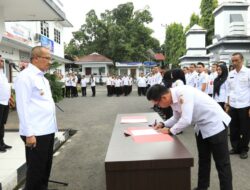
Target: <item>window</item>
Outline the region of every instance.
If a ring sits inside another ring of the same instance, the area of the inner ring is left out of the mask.
[[[56,29],[54,29],[54,41],[60,44],[61,41],[59,40],[61,39],[60,35],[60,31]]]
[[[100,67],[99,70],[99,75],[105,74],[105,67]]]
[[[242,15],[243,14],[230,14],[230,23],[235,22],[244,22]]]
[[[43,21],[41,23],[41,34],[49,38],[49,24],[47,22]]]

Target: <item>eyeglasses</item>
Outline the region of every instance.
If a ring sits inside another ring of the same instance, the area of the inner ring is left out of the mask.
[[[53,59],[50,57],[38,56],[36,56],[40,58],[47,59],[49,61],[51,61]]]

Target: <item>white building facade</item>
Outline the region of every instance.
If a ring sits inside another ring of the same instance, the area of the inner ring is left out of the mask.
[[[56,0],[53,5],[56,9],[52,11],[59,11],[55,14],[63,14],[64,18],[59,17],[58,21],[42,21],[43,14],[40,15],[40,21],[26,21],[10,22],[6,22],[7,18],[6,20],[0,24],[5,24],[0,28],[2,28],[1,33],[2,38],[0,44],[0,53],[6,62],[14,63],[17,67],[24,64],[28,63],[30,58],[30,52],[32,47],[41,45],[49,48],[52,55],[53,60],[58,62],[62,65],[56,69],[63,74],[65,73],[65,63],[70,62],[69,60],[64,59],[64,39],[63,41],[64,29],[66,27],[73,27],[66,19],[62,9],[60,1]],[[13,82],[18,73],[17,71],[7,64],[5,64],[5,69],[6,74],[11,82]],[[41,6],[47,2],[39,0],[41,4],[35,5],[33,6]],[[8,10],[8,5],[6,4],[5,10]],[[2,15],[2,20],[6,16]],[[24,20],[29,20],[25,16]],[[46,14],[46,8],[43,13]],[[48,13],[47,17],[48,16],[53,13]],[[52,18],[48,17],[48,20]],[[49,72],[53,72],[52,70]],[[0,19],[1,21],[1,14]],[[26,11],[29,12],[29,10]]]
[[[186,55],[185,55],[180,58],[179,57],[180,62],[180,66],[183,67],[188,66],[193,63],[196,64],[199,62],[201,62],[208,66],[209,62],[209,56],[207,55],[206,44],[206,30],[205,30],[201,27],[197,25],[194,25],[194,26],[190,28],[191,29],[187,31],[186,36],[186,51],[187,49]]]
[[[207,47],[208,52],[209,50],[210,62],[225,61],[228,65],[231,64],[231,55],[236,52],[239,52],[243,54],[245,58],[245,65],[248,66],[250,65],[250,34],[248,17],[250,15],[248,10],[249,4],[247,1],[238,1],[224,2],[214,11],[215,21],[215,31],[214,35],[213,44]]]

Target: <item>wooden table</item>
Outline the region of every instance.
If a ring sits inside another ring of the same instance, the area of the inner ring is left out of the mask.
[[[115,124],[105,160],[106,182],[107,190],[190,190],[191,186],[190,169],[193,165],[193,159],[190,153],[178,139],[177,137],[173,137],[174,141],[170,141],[147,143],[135,143],[131,137],[124,137],[123,131],[129,127],[144,127],[151,123],[154,123],[155,119],[162,121],[158,114],[154,113],[139,113],[137,114],[120,114],[117,116]],[[120,121],[122,116],[146,116],[148,123],[126,124],[121,124]]]

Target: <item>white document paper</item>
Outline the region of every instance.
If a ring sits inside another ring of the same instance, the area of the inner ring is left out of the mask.
[[[146,123],[147,121],[147,119],[143,117],[124,117],[121,119],[121,123]]]
[[[153,129],[144,129],[142,130],[131,130],[132,135],[135,136],[150,135],[160,134],[155,130]]]

